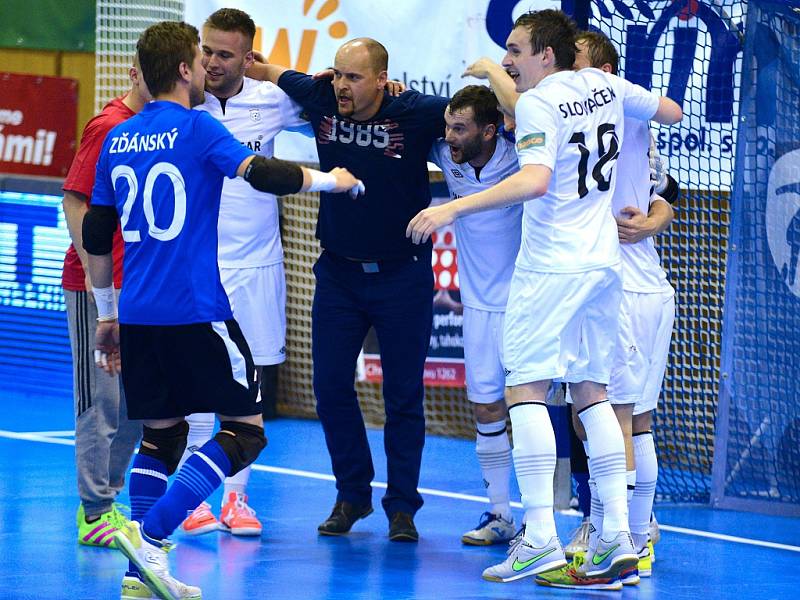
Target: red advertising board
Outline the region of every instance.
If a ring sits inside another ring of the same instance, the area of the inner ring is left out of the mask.
[[[65,177],[75,152],[78,92],[78,83],[75,79],[6,73],[0,72],[0,172],[31,175]]]

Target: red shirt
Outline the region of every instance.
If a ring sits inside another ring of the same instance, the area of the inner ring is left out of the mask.
[[[120,97],[109,102],[100,113],[90,120],[85,127],[80,145],[63,185],[62,190],[75,192],[87,197],[89,205],[95,180],[96,166],[104,140],[111,129],[136,114],[125,105]],[[62,278],[62,285],[65,290],[78,291],[85,291],[85,274],[79,257],[72,243],[68,249],[65,257]],[[113,281],[116,288],[121,288],[124,244],[118,226],[114,236],[112,252],[113,260]]]

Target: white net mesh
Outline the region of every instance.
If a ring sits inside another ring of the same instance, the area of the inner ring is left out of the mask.
[[[184,2],[180,0],[155,0],[140,2],[131,2],[124,0],[98,0],[96,4],[96,46],[95,79],[95,112],[99,112],[108,101],[126,91],[129,87],[128,72],[135,50],[135,44],[142,31],[152,24],[165,20],[182,20],[184,13]]]

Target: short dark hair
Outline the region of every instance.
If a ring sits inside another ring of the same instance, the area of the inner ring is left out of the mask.
[[[244,35],[249,41],[251,46],[256,34],[256,26],[250,15],[243,11],[233,8],[223,8],[214,12],[208,17],[203,26],[227,32],[238,32]]]
[[[538,11],[531,11],[520,16],[514,23],[514,28],[525,27],[530,35],[530,41],[533,55],[543,51],[548,47],[552,47],[555,57],[555,65],[562,70],[572,69],[575,61],[575,41],[578,31],[577,25],[570,17],[560,10],[547,9]]]
[[[486,86],[480,85],[469,85],[456,92],[451,99],[448,106],[448,111],[451,115],[457,112],[472,107],[475,123],[480,127],[490,124],[498,126],[503,118],[498,109],[498,101],[493,91]]]
[[[161,94],[171,92],[179,78],[179,67],[182,62],[192,66],[196,55],[199,41],[198,30],[193,26],[185,22],[163,21],[147,28],[140,36],[136,46],[143,77],[151,94],[155,97]]]
[[[604,34],[598,31],[585,31],[578,34],[576,39],[576,43],[584,43],[591,66],[597,68],[601,68],[603,64],[610,64],[613,74],[617,74],[619,61],[619,54],[609,38]]]

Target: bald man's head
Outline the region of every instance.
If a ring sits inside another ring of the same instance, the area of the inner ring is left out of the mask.
[[[348,55],[355,53],[359,54],[366,53],[368,63],[371,69],[377,74],[388,70],[388,53],[385,47],[379,42],[371,38],[364,37],[351,40],[342,45],[337,52],[337,57],[343,54]]]

